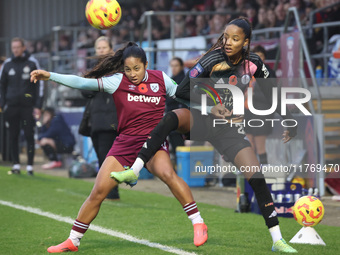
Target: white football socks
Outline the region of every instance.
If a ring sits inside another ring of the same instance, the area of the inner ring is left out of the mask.
[[[194,214],[187,217],[192,221],[192,225],[199,223],[203,223],[204,221],[200,214],[200,212],[198,212]]]
[[[29,171],[33,171],[33,166],[31,165],[27,165],[26,170]]]
[[[82,233],[78,232],[74,230],[71,230],[69,237],[69,240],[70,238],[72,242],[77,248],[80,244],[80,242],[81,238],[85,235]]]
[[[279,225],[276,225],[276,226],[269,228],[269,231],[272,237],[273,241],[273,243],[274,243],[280,240],[281,238],[282,240],[282,237]]]
[[[144,166],[144,162],[141,158],[137,157],[137,158],[133,164],[131,168],[132,168],[133,171],[136,176],[139,176],[139,172],[141,171]]]

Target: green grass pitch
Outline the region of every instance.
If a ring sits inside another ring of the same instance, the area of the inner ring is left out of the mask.
[[[272,242],[262,216],[253,214],[238,214],[231,209],[199,203],[198,206],[209,229],[209,240],[204,246],[197,248],[193,245],[193,233],[191,223],[175,198],[170,198],[157,194],[120,189],[121,201],[115,202],[105,201],[98,215],[93,224],[131,235],[137,238],[173,247],[188,252],[199,254],[223,255],[228,254],[272,254],[271,249]],[[80,207],[92,189],[93,184],[82,180],[62,178],[41,174],[30,177],[23,173],[19,175],[7,175],[8,167],[0,167],[0,200],[28,207],[28,206],[65,217],[75,218]],[[6,206],[0,204],[0,254],[27,254],[47,254],[46,249],[63,241],[68,237],[71,225],[63,222]],[[77,254],[148,254],[172,254],[162,250],[93,231],[89,230],[83,238]],[[315,229],[326,243],[326,246],[299,245],[293,244],[300,254],[337,254],[340,246],[340,227],[318,225]],[[293,219],[280,218],[280,227],[283,235],[287,242],[299,231],[300,227]]]

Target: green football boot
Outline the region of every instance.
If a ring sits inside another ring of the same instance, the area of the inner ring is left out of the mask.
[[[119,183],[123,183],[123,182],[131,186],[132,187],[136,185],[138,180],[138,176],[136,176],[132,169],[128,168],[130,167],[125,167],[126,170],[125,171],[117,172],[111,172],[110,177],[114,179]]]
[[[293,253],[297,253],[297,250],[296,250],[290,246],[290,245],[286,243],[286,242],[283,238],[273,244],[272,249],[272,251],[277,252]]]

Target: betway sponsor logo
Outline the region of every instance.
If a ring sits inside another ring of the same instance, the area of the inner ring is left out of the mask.
[[[143,95],[131,95],[129,92],[126,99],[131,102],[131,101],[138,102],[155,103],[157,105],[159,104],[161,97],[155,97]]]

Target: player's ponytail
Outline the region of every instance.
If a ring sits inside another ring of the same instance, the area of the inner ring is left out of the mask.
[[[119,49],[114,53],[109,54],[104,56],[100,58],[97,64],[88,72],[83,76],[86,78],[99,78],[107,75],[111,75],[118,72],[122,72],[124,64],[125,59],[132,56],[133,57],[140,58],[143,63],[146,64],[146,55],[143,49],[133,42],[128,42],[124,47]]]

